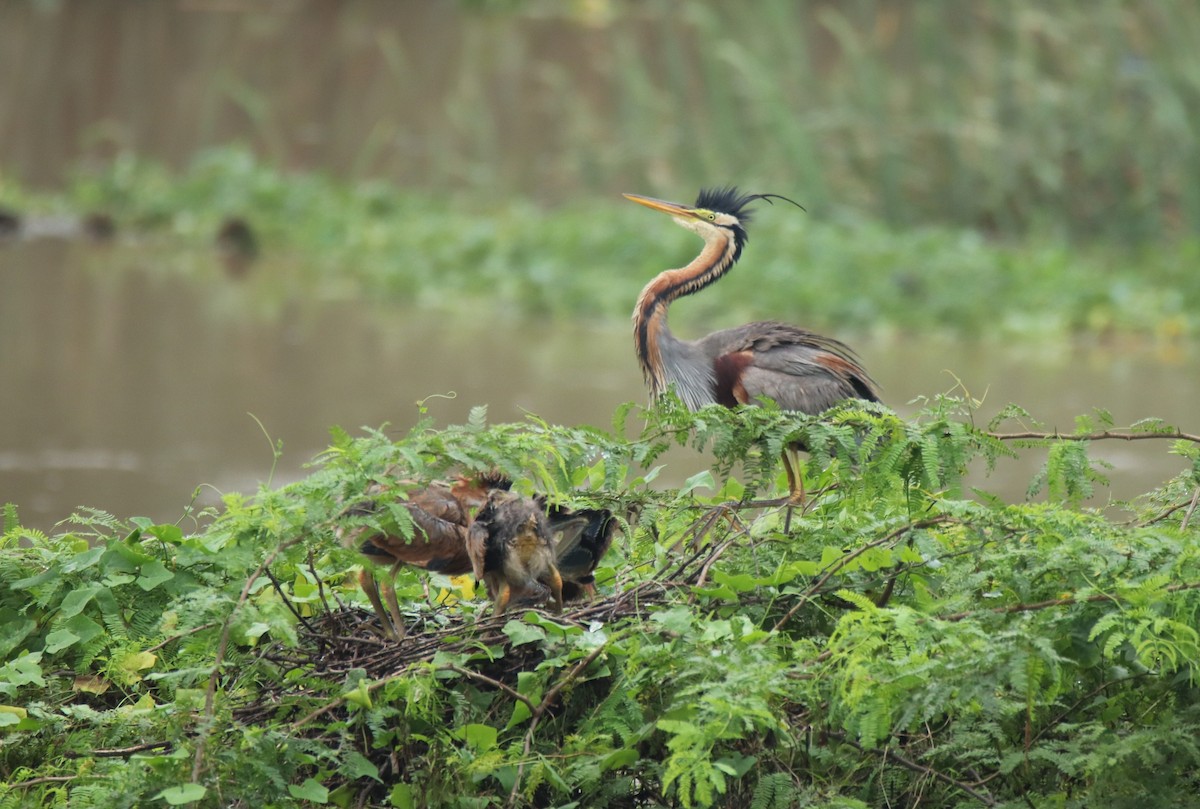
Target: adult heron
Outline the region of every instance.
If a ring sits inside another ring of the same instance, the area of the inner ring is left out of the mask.
[[[699,255],[684,267],[661,272],[642,289],[633,313],[635,348],[647,384],[654,398],[672,387],[691,411],[715,402],[732,408],[767,396],[784,409],[816,414],[843,400],[853,398],[879,402],[878,388],[851,350],[840,341],[778,321],[760,321],[717,331],[695,340],[679,339],[672,334],[667,323],[668,306],[678,298],[698,292],[722,278],[739,259],[748,240],[747,226],[751,218],[750,202],[775,198],[798,204],[777,194],[741,194],[735,186],[702,190],[693,206],[627,193],[628,199],[671,216],[676,223],[701,237],[705,244]],[[792,500],[799,503],[804,496],[797,460],[786,450],[784,460]]]

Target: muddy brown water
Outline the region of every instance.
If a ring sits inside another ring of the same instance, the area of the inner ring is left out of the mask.
[[[121,517],[146,516],[158,521],[178,521],[199,486],[199,504],[216,503],[222,491],[252,492],[264,481],[280,484],[307,474],[304,465],[328,445],[328,428],[378,427],[387,423],[398,437],[416,421],[421,399],[440,425],[463,422],[473,406],[486,404],[491,422],[521,420],[528,411],[556,424],[608,426],[617,404],[645,399],[626,321],[598,326],[513,321],[485,308],[470,318],[453,320],[362,300],[320,301],[289,299],[264,301],[253,281],[232,281],[213,266],[190,277],[166,276],[139,263],[138,253],[51,238],[0,246],[0,502],[16,502],[23,525],[48,531],[80,506],[97,507]],[[985,421],[1009,402],[1019,402],[1049,427],[1071,430],[1076,416],[1098,407],[1110,409],[1119,425],[1155,415],[1193,433],[1200,432],[1200,350],[1190,346],[1113,345],[1012,347],[910,339],[854,341],[891,405],[907,415],[918,409],[913,400],[952,390],[959,381],[984,401],[979,417]],[[1101,497],[1129,497],[1164,480],[1184,467],[1163,442],[1099,444],[1095,454],[1113,464],[1112,485]],[[1018,500],[1044,456],[1032,450],[975,483]],[[703,455],[672,454],[663,481],[679,481],[706,465]],[[284,447],[272,480],[272,449],[264,431]],[[97,250],[112,250],[102,262],[94,260]]]

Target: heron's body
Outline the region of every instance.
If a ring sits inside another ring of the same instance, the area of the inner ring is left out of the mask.
[[[713,403],[731,407],[755,403],[761,396],[774,400],[781,408],[815,414],[851,397],[878,402],[877,387],[848,347],[837,340],[777,321],[761,321],[718,331],[693,341],[676,338],[667,325],[667,309],[675,299],[698,292],[721,278],[737,262],[747,241],[748,203],[777,195],[764,194],[740,195],[733,187],[702,191],[693,207],[626,193],[630,200],[671,215],[676,223],[700,236],[705,244],[699,255],[683,268],[665,270],[648,283],[642,291],[633,313],[635,348],[651,395],[657,397],[672,387],[692,411]]]
[[[659,352],[666,357],[657,395],[672,384],[689,409],[714,403],[732,407],[740,404],[754,404],[759,397],[772,398],[782,409],[819,413],[848,398],[877,399],[872,383],[843,342],[777,321],[760,321],[714,332],[697,340],[679,340],[669,333],[659,338]],[[691,369],[680,374],[679,368]]]

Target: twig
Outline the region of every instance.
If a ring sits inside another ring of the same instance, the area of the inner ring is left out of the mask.
[[[1106,593],[1097,593],[1081,598],[1071,596],[1030,603],[1022,603],[983,610],[964,611],[940,617],[941,621],[956,622],[974,616],[987,613],[1000,614],[1010,614],[1034,611],[1079,603],[1092,603],[1100,601],[1110,601],[1117,602],[1121,601],[1121,597]],[[1200,582],[1192,582],[1168,586],[1165,590],[1169,593],[1200,589]]]
[[[1161,439],[1177,439],[1200,443],[1200,435],[1189,434],[1176,429],[1168,432],[1131,432],[1111,430],[1077,434],[1065,434],[1054,431],[1028,431],[1009,433],[987,432],[990,437],[1000,440],[1062,440],[1077,441],[1122,440],[1127,441]]]
[[[1181,530],[1186,530],[1192,516],[1195,511],[1200,500],[1200,487],[1197,487],[1196,491],[1193,496],[1190,504],[1181,523]]]
[[[248,598],[253,585],[281,552],[287,548],[300,542],[301,538],[296,538],[279,544],[260,564],[245,584],[237,602],[225,620],[205,695],[204,722],[197,742],[192,774],[192,783],[198,783],[203,764],[207,740],[211,734],[215,710],[215,695],[217,683],[228,645],[234,617]]]
[[[526,696],[504,683],[480,673],[452,664],[446,667],[447,669],[455,672],[467,677],[483,682],[507,693],[514,698],[526,704],[532,713],[537,710],[537,706]]]
[[[344,695],[329,702],[293,723],[290,730],[295,731],[317,718],[345,704],[348,698]],[[368,694],[394,680],[409,676],[408,672],[404,671],[378,680],[368,685],[366,690]]]
[[[169,644],[182,638],[216,626],[216,622],[209,622],[180,633],[176,634],[145,650],[148,652],[153,652]]]
[[[736,542],[745,532],[739,531],[716,548],[709,556],[703,564],[697,575],[695,586],[699,587],[704,585],[709,571],[712,565],[716,563],[728,548]]]
[[[56,783],[67,782],[75,780],[82,776],[76,775],[69,776],[45,776],[8,784],[6,786],[13,789],[28,787],[44,783]]]
[[[866,748],[856,742],[840,731],[826,730],[826,735],[850,746],[861,752],[882,757],[885,761],[889,759],[914,772],[934,778],[952,786],[967,794],[984,805],[989,807],[998,805],[994,799],[987,795],[978,791],[966,783],[958,780],[941,771],[911,760],[889,748],[879,749],[872,749]]]
[[[1156,523],[1160,522],[1180,510],[1188,509],[1188,517],[1195,502],[1195,498],[1190,502],[1182,502],[1174,504],[1158,514],[1148,519],[1142,521],[1130,520],[1123,524],[1132,525],[1141,528],[1147,527]],[[1186,530],[1187,524],[1186,520],[1180,526]],[[1200,492],[1199,488],[1196,492]]]
[[[69,751],[63,754],[66,758],[109,757],[124,757],[149,750],[166,749],[170,748],[174,742],[168,741],[160,741],[140,744],[122,748],[98,749],[83,753]]]
[[[821,589],[828,580],[851,561],[868,550],[891,542],[910,532],[941,524],[961,522],[958,518],[946,515],[939,516],[907,524],[874,541],[870,542],[843,556],[826,568],[822,574],[800,597],[797,602],[775,625],[773,631],[778,632],[814,595],[819,593]]]
[[[606,648],[607,644],[601,644],[579,662],[545,694],[543,698],[536,707],[531,708],[531,715],[530,725],[525,735],[523,747],[522,759],[519,763],[508,802],[509,807],[515,805],[519,791],[524,767],[531,753],[534,733],[543,715],[566,685],[572,681],[596,659]]]
[[[280,583],[268,567],[265,572],[278,596],[288,610],[290,611],[300,624],[311,630],[311,626],[307,620],[303,617],[292,602],[283,591]]]

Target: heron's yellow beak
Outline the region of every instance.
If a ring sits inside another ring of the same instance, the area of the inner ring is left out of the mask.
[[[677,203],[639,195],[624,193],[624,197],[630,200],[655,210],[669,214],[673,216],[696,218],[696,214],[693,209]]]

